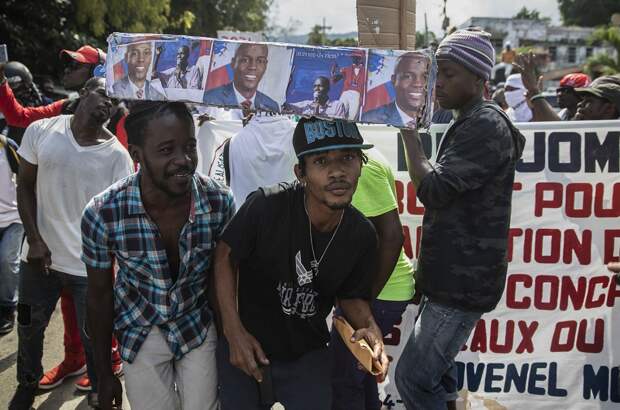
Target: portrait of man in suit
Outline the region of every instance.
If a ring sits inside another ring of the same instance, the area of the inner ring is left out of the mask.
[[[395,100],[389,103],[369,111],[362,115],[362,121],[366,122],[390,124],[399,127],[415,127],[418,114],[424,105],[424,94],[426,82],[425,74],[428,62],[426,58],[421,54],[410,52],[400,56],[397,60],[394,72],[391,77],[391,81],[396,93]]]
[[[231,62],[231,66],[233,70],[233,81],[229,83],[205,92],[203,100],[205,104],[219,105],[224,106],[240,106],[250,110],[267,110],[275,112],[279,112],[279,108],[278,103],[268,96],[257,90],[259,84],[267,68],[268,60],[268,49],[267,45],[261,44],[244,44],[239,45]]]
[[[126,49],[125,60],[127,67],[127,74],[113,84],[113,91],[118,98],[122,98],[142,100],[165,100],[166,98],[162,92],[155,87],[153,81],[148,80],[147,77],[152,58],[152,46],[150,42],[129,44]]]

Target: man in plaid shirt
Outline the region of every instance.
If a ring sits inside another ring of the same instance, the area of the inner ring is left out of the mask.
[[[102,409],[110,409],[113,403],[121,405],[122,386],[110,370],[110,341],[113,326],[120,344],[124,364],[127,393],[132,409],[170,409],[179,407],[179,400],[183,409],[217,409],[217,383],[215,357],[216,331],[207,302],[207,284],[213,250],[222,230],[234,212],[233,197],[229,190],[211,179],[195,173],[197,158],[193,119],[185,104],[177,102],[139,102],[131,111],[126,121],[130,155],[140,166],[139,172],[115,184],[97,196],[86,206],[82,220],[83,260],[87,266],[89,322],[99,383],[99,401]],[[115,282],[113,276],[113,260],[119,264]]]

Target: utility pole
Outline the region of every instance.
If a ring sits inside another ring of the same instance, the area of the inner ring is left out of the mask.
[[[444,5],[443,8],[443,13],[442,13],[444,17],[442,25],[442,29],[444,30],[444,35],[448,35],[447,31],[450,25],[450,19],[448,18],[446,9],[447,5],[447,0],[443,0]]]
[[[323,37],[326,41],[327,39],[326,32],[327,30],[331,30],[333,28],[330,26],[326,26],[326,21],[325,17],[323,17],[322,28]]]
[[[424,16],[424,47],[428,47],[429,46],[428,33],[427,14],[425,11]]]

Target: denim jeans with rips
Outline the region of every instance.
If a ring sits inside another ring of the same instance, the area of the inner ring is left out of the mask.
[[[13,223],[5,227],[0,228],[0,307],[10,309],[14,309],[17,304],[17,292],[19,273],[19,260],[24,231],[21,223]]]
[[[420,409],[425,410],[445,410],[447,401],[455,400],[458,396],[455,358],[466,341],[482,314],[481,312],[470,312],[432,302],[424,296],[413,331],[399,359],[395,374],[395,384],[403,402],[408,410]]]

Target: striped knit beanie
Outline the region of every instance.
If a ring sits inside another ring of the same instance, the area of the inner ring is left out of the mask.
[[[443,39],[439,45],[435,55],[437,59],[449,59],[464,66],[470,71],[486,80],[490,77],[492,69],[495,63],[495,51],[491,43],[489,33],[483,31],[465,30],[456,31]]]

